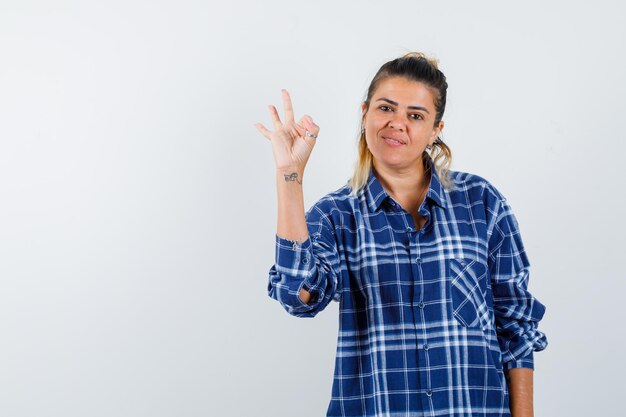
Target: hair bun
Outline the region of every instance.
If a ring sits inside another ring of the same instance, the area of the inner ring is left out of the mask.
[[[406,54],[401,57],[404,58],[411,58],[409,57],[417,58],[421,58],[425,60],[436,69],[440,69],[438,67],[439,60],[435,58],[432,58],[427,56],[422,52],[413,51],[413,52],[406,53]]]

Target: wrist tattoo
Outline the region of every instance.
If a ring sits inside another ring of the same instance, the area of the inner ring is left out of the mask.
[[[294,181],[298,183],[298,184],[302,184],[302,182],[298,180],[298,173],[294,172],[290,174],[284,174],[284,177],[286,182],[290,182]]]

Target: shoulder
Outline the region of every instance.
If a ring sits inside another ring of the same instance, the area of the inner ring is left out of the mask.
[[[337,218],[353,211],[354,203],[358,198],[350,195],[351,191],[351,187],[346,182],[346,184],[327,194],[316,201],[307,212],[307,219],[314,220],[321,219],[325,219],[329,221],[329,223],[335,223]]]
[[[500,190],[490,181],[478,174],[460,171],[449,171],[449,175],[452,185],[448,193],[452,202],[460,199],[473,201],[482,201],[486,206],[495,208],[507,200]]]

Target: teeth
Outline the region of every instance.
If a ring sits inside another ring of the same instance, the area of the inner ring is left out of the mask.
[[[396,143],[401,143],[399,144],[403,143],[394,139],[389,138],[385,138],[385,139]]]

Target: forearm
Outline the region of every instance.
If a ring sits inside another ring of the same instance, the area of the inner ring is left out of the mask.
[[[303,169],[277,169],[276,174],[278,205],[278,211],[277,232],[278,236],[285,239],[297,241],[301,243],[308,238],[308,230],[305,216],[303,190],[302,183],[303,173]]]
[[[305,215],[302,181],[304,169],[277,169],[276,174],[277,187],[278,207],[277,235],[285,239],[297,241],[301,243],[308,239],[308,230]],[[301,299],[304,303],[308,303],[311,297],[310,293],[302,289],[299,295]]]
[[[533,369],[529,368],[513,368],[508,371],[507,378],[509,385],[510,408],[512,417],[533,417]]]

